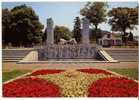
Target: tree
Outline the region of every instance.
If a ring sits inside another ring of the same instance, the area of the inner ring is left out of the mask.
[[[92,2],[88,2],[82,10],[81,8],[80,14],[84,16],[89,19],[92,26],[95,26],[95,33],[94,33],[96,37],[95,36],[96,40],[96,43],[98,38],[99,38],[99,34],[100,34],[98,30],[98,25],[101,24],[101,23],[106,21],[107,11],[106,13],[107,4],[104,2],[96,2],[90,3]]]
[[[89,19],[93,26],[94,25],[95,26],[95,30],[99,29],[98,28],[98,25],[101,23],[106,21],[106,15],[107,17],[106,10],[107,4],[103,2],[93,2],[95,3],[88,2],[82,10],[81,8],[80,14],[84,16]]]
[[[98,28],[97,31],[94,29],[90,29],[90,37],[89,35],[90,39],[90,43],[91,41],[92,43],[95,42],[96,39],[96,43],[98,38],[102,38],[103,34],[101,33],[103,33],[101,29]],[[97,34],[98,33],[100,34]]]
[[[41,39],[43,35],[42,32],[43,26],[39,21],[39,19],[35,12],[31,7],[27,7],[26,5],[19,5],[21,6],[17,6],[12,9],[11,10],[10,12],[12,17],[11,18],[11,23],[7,25],[11,26],[10,27],[10,30],[7,30],[10,32],[11,36],[10,35],[11,40],[12,44],[17,45],[15,46],[24,45],[24,46],[34,43],[40,43],[42,39]],[[6,38],[9,37],[9,36],[6,36]],[[5,20],[3,19],[2,19],[3,21]]]
[[[114,8],[111,10],[110,10],[108,14],[110,18],[109,20],[109,24],[112,26],[112,30],[115,31],[119,31],[123,32],[122,38],[123,40],[123,44],[124,42],[126,46],[127,42],[127,38],[126,40],[127,35],[126,30],[129,29],[131,30],[135,28],[136,25],[138,25],[138,7],[134,8],[129,8],[125,7],[121,8],[123,7],[117,7],[119,8]]]
[[[66,40],[68,40],[72,37],[72,33],[67,27],[63,26],[55,26],[54,31],[54,37],[55,43],[57,43],[61,40],[59,39],[62,38]],[[43,42],[45,42],[47,38],[47,27],[44,32],[43,38]]]
[[[133,35],[130,31],[128,39],[129,41],[133,41]]]
[[[11,21],[11,16],[12,18],[10,11],[7,9],[2,9],[2,34],[3,32],[2,37],[2,43],[5,44],[9,43],[11,40],[10,36],[11,37],[10,29],[12,28],[10,27]]]
[[[72,36],[72,34],[68,28],[64,26],[55,26],[54,31],[54,35],[55,43],[58,43],[61,37],[62,38],[66,40],[69,40]]]
[[[74,22],[75,24],[74,25],[73,36],[79,44],[81,41],[81,25],[80,18],[78,17],[76,17]]]
[[[47,36],[47,28],[45,28],[43,38],[42,37],[44,44],[46,42]]]

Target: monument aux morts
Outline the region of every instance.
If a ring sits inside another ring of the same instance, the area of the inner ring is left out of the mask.
[[[46,43],[47,45],[52,44],[54,44],[54,23],[52,19],[53,18],[49,18],[48,20],[47,18],[47,39]]]
[[[58,59],[64,59],[62,60],[71,59],[92,59],[96,58],[97,54],[96,53],[96,46],[95,46],[92,44],[90,44],[89,35],[89,27],[90,23],[88,19],[87,18],[83,18],[81,35],[82,35],[82,40],[81,44],[64,44],[66,45],[58,44],[54,44],[54,20],[53,22],[52,18],[48,18],[47,21],[47,35],[46,44],[41,47],[43,48],[39,48],[38,51],[38,56],[39,60],[43,60]]]

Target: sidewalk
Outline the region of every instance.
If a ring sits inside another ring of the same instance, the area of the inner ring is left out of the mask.
[[[20,70],[27,70],[42,69],[72,69],[87,68],[101,68],[105,69],[112,68],[119,68],[117,69],[122,68],[138,68],[138,62],[128,62],[112,63],[55,63],[39,64],[17,64],[13,62],[8,62],[10,63],[6,62],[8,63],[3,63],[2,66],[2,70],[5,71],[9,71],[17,69]]]

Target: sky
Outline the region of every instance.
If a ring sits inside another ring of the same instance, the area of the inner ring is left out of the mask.
[[[74,25],[74,20],[76,16],[80,16],[81,17],[80,13],[80,9],[83,8],[86,3],[87,2],[2,2],[2,8],[7,8],[11,9],[16,6],[23,5],[21,4],[26,4],[27,6],[31,6],[35,11],[36,13],[39,17],[40,22],[44,25],[45,28],[46,26],[46,19],[50,17],[54,20],[54,23],[55,25],[64,26],[68,27],[71,31],[72,30]],[[137,6],[137,2],[108,2],[108,11],[112,9],[112,8],[121,7],[135,7]],[[99,28],[103,30],[111,31],[111,26],[106,23],[103,23],[99,25]],[[135,30],[133,31],[134,35],[139,35],[137,32],[137,30]]]

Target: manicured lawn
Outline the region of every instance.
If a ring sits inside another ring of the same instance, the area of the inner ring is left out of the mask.
[[[138,80],[138,69],[137,68],[123,69],[111,68],[113,69],[107,69],[117,73],[120,73],[118,74],[124,75],[133,79]]]
[[[14,71],[6,72],[2,72],[2,81],[4,82],[11,79],[19,76],[31,71],[27,70],[12,70]]]

